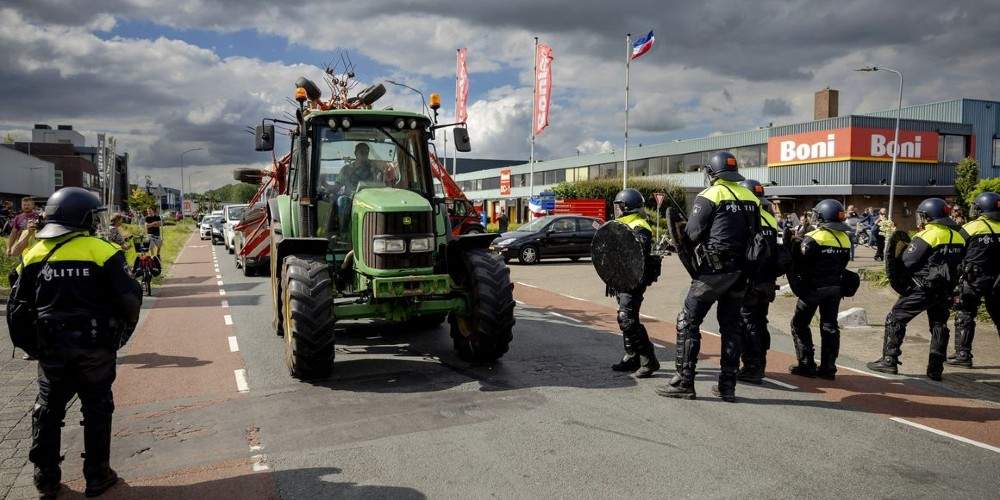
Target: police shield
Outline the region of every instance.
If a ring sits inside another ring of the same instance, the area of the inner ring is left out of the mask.
[[[786,275],[789,285],[795,295],[799,297],[804,297],[808,292],[805,287],[802,280],[804,261],[802,253],[802,242],[801,238],[796,237],[793,231],[789,228],[785,228],[782,237],[783,245],[787,248],[791,258],[791,265]]]
[[[666,211],[666,216],[669,232],[669,236],[680,261],[691,277],[694,278],[698,275],[697,268],[697,262],[694,251],[695,245],[688,237],[685,231],[686,221],[682,213],[677,209],[673,207],[668,207]]]
[[[886,276],[890,284],[895,291],[901,295],[906,293],[912,283],[912,278],[909,272],[903,264],[902,257],[911,240],[909,235],[906,231],[896,230],[889,238],[885,251],[885,264]]]
[[[599,276],[611,289],[619,291],[629,291],[638,288],[643,282],[645,258],[642,246],[631,229],[626,224],[616,221],[609,221],[598,228],[592,240],[591,249],[592,262]]]

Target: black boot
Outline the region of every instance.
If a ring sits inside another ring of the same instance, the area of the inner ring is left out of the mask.
[[[84,416],[84,445],[85,449],[83,470],[86,481],[85,496],[89,497],[98,496],[118,482],[118,476],[110,466],[110,453],[112,422],[112,415],[94,412]]]
[[[942,379],[943,367],[946,357],[947,346],[950,334],[948,329],[946,323],[934,323],[931,328],[931,338],[928,362],[926,374],[932,380],[939,381]]]
[[[647,378],[652,377],[655,372],[661,367],[655,355],[655,349],[651,342],[647,341],[647,345],[643,347],[639,354],[639,361],[640,367],[635,371],[634,376],[637,378]]]
[[[789,367],[789,372],[794,375],[812,378],[816,377],[816,366],[814,358],[814,348],[811,339],[811,334],[808,330],[802,331],[793,327],[792,333],[794,346],[796,352],[797,364]]]
[[[696,399],[696,394],[694,385],[695,371],[698,354],[700,350],[700,339],[694,339],[686,334],[683,344],[678,350],[681,354],[682,360],[680,364],[680,368],[666,385],[656,389],[657,394],[666,397],[684,399]]]
[[[633,372],[639,369],[640,365],[640,361],[639,356],[634,353],[626,352],[621,360],[611,366],[611,370],[618,372]]]
[[[737,375],[739,381],[758,385],[762,384],[765,372],[764,366],[757,364],[744,364],[740,369]]]
[[[716,396],[727,402],[736,402],[735,390],[737,382],[737,375],[735,371],[728,369],[723,369],[720,373],[718,384],[712,387],[712,393]]]
[[[867,368],[874,371],[891,374],[898,374],[897,364],[899,364],[898,357],[885,355],[875,361],[867,363]]]
[[[57,466],[52,466],[44,467],[34,466],[33,482],[39,495],[39,499],[47,500],[56,498],[61,488],[61,469]]]
[[[937,381],[942,381],[943,367],[945,359],[941,354],[930,353],[929,356],[926,374],[930,379]]]
[[[899,322],[894,319],[891,310],[886,319],[885,326],[883,356],[877,360],[866,364],[870,370],[891,374],[898,374],[898,370],[897,365],[901,364],[898,359],[901,354],[901,346],[905,333],[905,325]]]
[[[821,360],[820,365],[816,372],[818,377],[828,380],[834,380],[837,370],[836,362],[839,352],[839,346],[840,340],[839,335],[839,331],[835,325],[821,325]]]
[[[967,311],[960,310],[956,313],[955,324],[954,354],[948,357],[946,363],[952,366],[960,366],[970,368],[973,366],[971,349],[975,332],[975,315]]]

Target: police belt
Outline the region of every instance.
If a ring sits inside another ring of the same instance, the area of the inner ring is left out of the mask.
[[[71,318],[43,318],[38,320],[38,328],[41,333],[48,333],[55,334],[67,332],[76,332],[102,334],[116,333],[122,326],[121,322],[113,318],[104,318],[73,317]]]
[[[738,253],[711,248],[704,244],[696,246],[695,253],[699,270],[705,272],[719,272],[739,269],[743,264],[742,256]]]

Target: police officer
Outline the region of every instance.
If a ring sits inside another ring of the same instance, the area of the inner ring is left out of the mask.
[[[985,301],[986,309],[996,326],[1000,323],[1000,283],[997,278],[1000,274],[1000,195],[993,192],[985,192],[976,197],[973,209],[978,217],[963,226],[961,232],[966,241],[966,255],[963,262],[959,288],[959,301],[956,308],[954,355],[949,357],[947,363],[950,365],[972,367],[971,349],[976,327],[975,321],[980,303]]]
[[[836,373],[836,360],[839,352],[840,334],[837,318],[842,294],[843,275],[850,259],[851,249],[850,229],[845,222],[846,214],[843,206],[838,200],[826,199],[818,203],[812,211],[814,221],[818,224],[818,228],[806,233],[801,244],[801,261],[796,264],[801,270],[802,289],[809,291],[798,299],[791,323],[791,332],[796,352],[797,364],[790,367],[789,371],[793,374],[808,377],[819,377],[833,380]],[[814,347],[810,324],[818,309],[820,315],[821,361],[818,370],[814,358]]]
[[[711,184],[696,197],[684,232],[695,246],[698,272],[693,279],[676,323],[677,335],[676,373],[666,386],[656,389],[659,395],[673,398],[694,399],[696,395],[694,384],[695,372],[701,339],[700,326],[713,304],[717,302],[717,315],[722,341],[720,361],[721,367],[718,385],[713,387],[713,393],[726,401],[735,402],[735,388],[737,380],[742,332],[740,310],[746,287],[747,254],[759,226],[759,201],[756,195],[737,183],[745,178],[739,174],[736,158],[727,151],[714,154],[706,168]]]
[[[626,225],[631,229],[642,246],[645,260],[645,273],[642,284],[638,288],[627,291],[614,291],[618,305],[618,323],[621,330],[624,344],[624,357],[611,367],[614,371],[633,372],[636,378],[649,378],[660,367],[646,329],[641,323],[639,313],[646,288],[654,282],[658,276],[660,267],[660,259],[651,255],[653,231],[642,213],[644,198],[638,190],[629,188],[618,192],[613,203],[617,221]]]
[[[775,300],[776,279],[783,274],[788,265],[788,257],[778,242],[778,224],[771,211],[772,203],[764,197],[764,187],[756,180],[748,179],[739,184],[755,194],[761,202],[760,217],[760,231],[764,236],[769,247],[767,263],[759,268],[749,277],[750,284],[740,312],[745,325],[741,354],[742,366],[738,374],[739,380],[755,384],[762,384],[766,366],[766,355],[770,345],[767,317],[770,303]]]
[[[41,498],[55,498],[60,488],[60,432],[67,405],[74,395],[79,395],[84,419],[84,429],[86,497],[99,495],[117,482],[118,476],[109,466],[113,401],[111,388],[116,374],[116,351],[135,327],[141,303],[141,292],[136,281],[130,278],[122,252],[109,242],[94,236],[96,215],[102,209],[99,199],[92,193],[81,188],[67,187],[51,195],[45,210],[47,222],[37,235],[40,241],[26,252],[17,270],[18,278],[11,300],[15,307],[7,314],[13,344],[38,357],[38,394],[32,415],[33,429],[29,460],[35,464],[34,481]]]
[[[941,198],[929,198],[920,203],[916,210],[918,226],[923,229],[914,236],[901,257],[902,264],[912,277],[912,284],[908,291],[899,298],[886,317],[883,354],[880,359],[867,364],[869,369],[885,373],[896,374],[899,357],[907,323],[923,311],[927,311],[931,335],[926,375],[933,380],[941,380],[949,334],[947,323],[952,293],[958,280],[959,271],[965,252],[965,240],[950,216],[950,206]],[[895,257],[887,254],[886,259]]]

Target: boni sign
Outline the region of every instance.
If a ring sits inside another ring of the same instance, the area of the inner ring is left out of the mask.
[[[894,130],[852,127],[802,133],[771,137],[768,141],[768,167],[803,164],[855,160],[880,161],[891,161],[896,145],[894,141]],[[901,130],[898,161],[910,163],[938,163],[938,133],[931,131],[921,131]]]
[[[511,193],[511,168],[502,168],[500,171],[500,196],[509,196]]]

